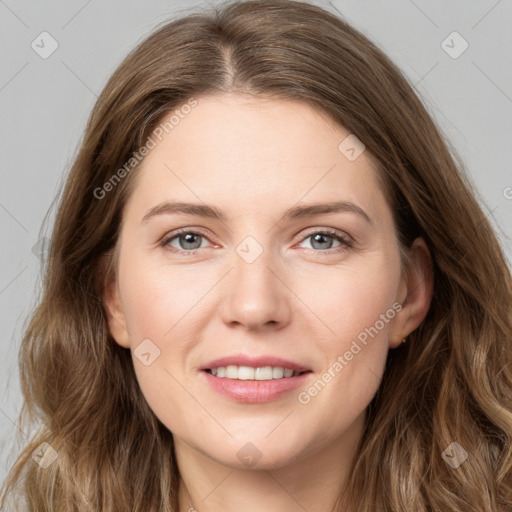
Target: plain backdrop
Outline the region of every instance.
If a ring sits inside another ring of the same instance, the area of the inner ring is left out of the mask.
[[[14,462],[17,414],[22,404],[17,365],[18,350],[28,316],[35,306],[40,288],[41,225],[71,165],[90,111],[107,80],[126,54],[161,22],[209,6],[207,1],[195,2],[152,0],[124,1],[74,0],[0,0],[0,38],[2,45],[0,73],[0,125],[1,157],[0,218],[2,238],[0,277],[0,299],[2,315],[0,350],[0,483],[4,480],[8,466]],[[345,18],[386,52],[406,74],[440,128],[462,157],[479,192],[481,204],[496,229],[510,263],[512,259],[512,174],[510,163],[512,154],[512,0],[386,0],[339,0],[313,2]],[[51,229],[54,207],[48,216]],[[19,433],[24,440],[30,432]]]

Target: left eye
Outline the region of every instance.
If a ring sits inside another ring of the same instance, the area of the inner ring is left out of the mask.
[[[350,247],[350,242],[347,237],[336,232],[326,231],[316,231],[308,234],[303,240],[304,241],[310,239],[312,240],[312,247],[315,249],[328,250],[332,248],[332,241],[326,244],[326,240],[330,239],[334,239],[341,243],[339,246],[335,248],[337,251],[345,249],[346,247]]]
[[[202,248],[201,242],[208,239],[203,234],[192,231],[181,231],[163,239],[160,245],[174,252],[188,253],[193,254],[195,250]],[[309,239],[312,239],[312,248],[319,250],[314,252],[326,252],[332,249],[332,240],[337,240],[340,244],[334,248],[333,252],[339,252],[351,246],[351,242],[347,235],[332,231],[316,231],[308,234],[302,239],[301,243]],[[172,245],[172,241],[178,241],[179,247]]]

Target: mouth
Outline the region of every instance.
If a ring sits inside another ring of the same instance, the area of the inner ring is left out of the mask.
[[[200,368],[200,375],[211,390],[233,401],[241,403],[250,403],[254,404],[268,402],[291,395],[293,391],[306,384],[313,372],[308,368],[288,360],[275,357],[252,357],[239,355],[239,356],[221,358],[211,362]]]
[[[264,381],[277,380],[287,378],[297,377],[305,373],[311,372],[308,370],[298,370],[277,366],[264,366],[258,367],[231,365],[204,369],[204,371],[215,377],[237,380],[245,380]]]

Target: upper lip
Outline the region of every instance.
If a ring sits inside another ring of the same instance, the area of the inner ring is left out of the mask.
[[[274,356],[265,356],[232,355],[234,356],[227,356],[213,360],[200,367],[200,370],[205,370],[233,365],[238,366],[246,366],[255,368],[262,367],[281,367],[299,372],[310,371],[311,369],[295,362]]]

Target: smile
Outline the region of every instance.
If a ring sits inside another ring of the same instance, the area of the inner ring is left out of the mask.
[[[286,378],[298,376],[305,372],[277,366],[252,367],[248,366],[229,365],[205,370],[215,377],[239,380],[247,380],[266,381]]]
[[[309,370],[303,371],[293,370],[282,367],[254,367],[229,365],[224,367],[215,367],[211,369],[204,369],[199,372],[199,376],[204,379],[208,387],[217,394],[224,396],[234,402],[252,404],[270,402],[279,398],[293,396],[294,391],[307,384],[309,377],[315,374]]]

